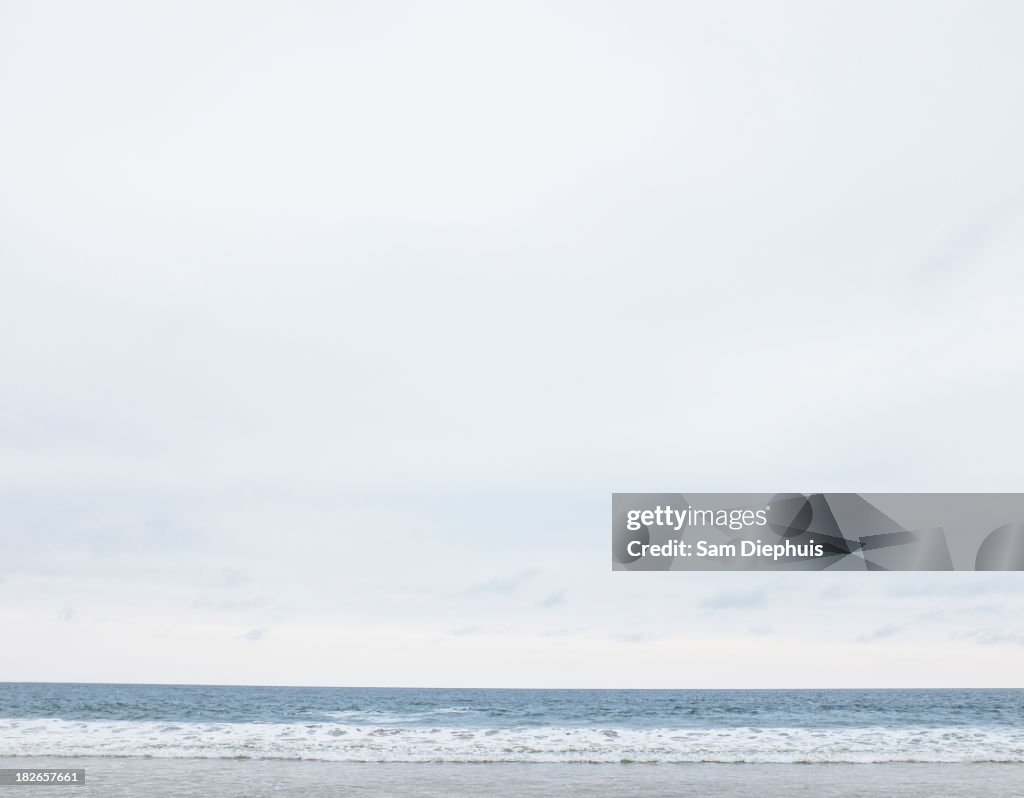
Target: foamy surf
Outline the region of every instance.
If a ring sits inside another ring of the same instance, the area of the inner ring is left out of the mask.
[[[0,724],[0,757],[119,757],[316,760],[344,762],[531,763],[764,763],[931,763],[1024,762],[1024,729],[971,727],[904,729],[877,727],[833,729],[793,728],[645,729],[556,727],[530,728],[402,728],[334,723],[195,723],[144,721],[81,721],[50,719],[1,719]]]

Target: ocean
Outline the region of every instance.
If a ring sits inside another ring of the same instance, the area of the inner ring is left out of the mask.
[[[131,758],[227,760],[311,760],[353,763],[653,764],[986,763],[1024,763],[1024,690],[559,690],[342,688],[0,683],[0,758]]]

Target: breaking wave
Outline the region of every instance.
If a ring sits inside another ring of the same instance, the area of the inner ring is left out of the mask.
[[[121,757],[323,760],[345,762],[424,762],[457,763],[511,762],[566,763],[767,763],[1024,762],[1024,728],[1007,727],[889,728],[768,728],[642,729],[557,727],[467,728],[449,727],[401,727],[339,723],[210,723],[104,720],[0,719],[0,756]]]

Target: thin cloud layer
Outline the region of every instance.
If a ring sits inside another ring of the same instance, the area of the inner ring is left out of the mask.
[[[590,3],[266,5],[219,0],[154,8],[113,3],[3,4],[0,20],[0,516],[0,630],[24,643],[5,653],[0,679],[559,686],[804,686],[818,678],[846,684],[1018,684],[1024,663],[1012,646],[979,646],[949,605],[980,600],[1019,615],[1024,594],[1017,582],[983,574],[764,574],[752,588],[748,575],[611,574],[607,555],[609,493],[614,490],[1017,490],[1024,380],[1020,357],[1024,113],[1009,98],[1024,96],[1023,7],[1015,3],[862,4],[646,3],[631,8]],[[875,638],[882,620],[913,635],[913,651],[896,634]],[[939,601],[951,614],[917,624]]]

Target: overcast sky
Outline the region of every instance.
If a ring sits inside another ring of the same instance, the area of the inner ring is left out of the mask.
[[[573,687],[1024,686],[1024,574],[612,574],[609,549],[611,491],[1021,491],[1024,321],[1024,5],[1016,2],[256,2],[0,2],[0,680]]]

